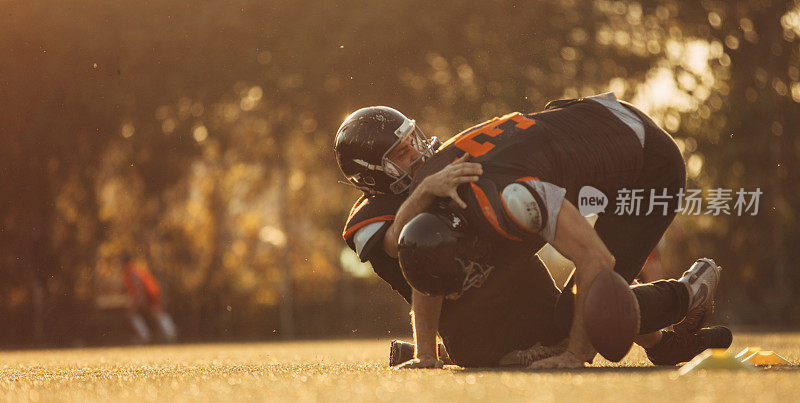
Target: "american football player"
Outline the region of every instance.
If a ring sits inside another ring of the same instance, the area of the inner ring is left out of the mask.
[[[411,177],[408,169],[414,170],[433,154],[436,142],[426,140],[413,123],[392,108],[374,107],[358,111],[347,118],[337,136],[336,149],[339,162],[346,176],[365,193],[351,209],[343,234],[344,239],[363,261],[369,261],[376,273],[410,303],[413,292],[403,276],[395,256],[390,256],[384,249],[383,238],[395,215],[408,194],[407,190]],[[522,257],[508,260],[504,268],[486,279],[485,284],[472,290],[459,299],[445,301],[438,328],[453,363],[466,367],[483,366],[497,366],[504,355],[517,350],[527,350],[532,346],[540,346],[534,353],[538,357],[565,350],[559,343],[566,335],[554,333],[553,312],[559,293],[549,273],[536,255],[526,252]],[[390,364],[398,364],[414,357],[413,345],[394,342],[391,349]],[[413,147],[420,156],[413,161],[409,157],[412,152],[402,151],[397,167],[390,162],[381,162],[384,154],[395,149],[401,138],[405,140],[402,147]],[[382,174],[385,165],[397,178]],[[383,132],[389,136],[374,136]],[[512,360],[507,364],[518,364]]]
[[[476,216],[474,212],[456,210],[446,207],[437,207],[420,214],[404,226],[399,239],[398,252],[401,267],[405,277],[414,289],[428,295],[444,295],[447,301],[476,293],[473,287],[481,287],[495,273],[503,273],[507,266],[502,262],[514,262],[514,256],[523,256],[529,248],[523,243],[501,242],[486,242],[481,231],[469,224]],[[700,329],[680,336],[674,331],[652,332],[674,324],[678,319],[670,315],[663,315],[656,311],[661,303],[660,309],[666,312],[686,312],[686,307],[670,286],[671,281],[631,286],[638,303],[642,308],[640,334],[651,335],[637,341],[644,344],[651,361],[658,365],[672,365],[687,361],[708,348],[727,348],[732,340],[730,331],[722,326]],[[499,364],[531,364],[542,357],[543,345],[528,349],[518,349],[500,359]],[[707,271],[716,269],[716,265],[711,259],[704,258],[698,260],[679,280],[687,285]],[[572,321],[572,311],[561,309],[560,315],[555,316],[554,327],[549,329],[553,335],[564,337]],[[493,329],[501,335],[518,335],[514,324],[500,320]],[[418,365],[414,360],[405,365]],[[513,293],[517,290],[507,282]],[[447,345],[456,344],[444,339]],[[481,349],[479,344],[470,347]]]
[[[528,243],[534,251],[547,241],[574,262],[578,304],[582,303],[583,289],[600,270],[614,269],[631,281],[641,268],[644,260],[674,216],[674,203],[665,206],[663,214],[627,216],[601,214],[594,230],[575,209],[579,187],[590,185],[610,195],[623,188],[663,189],[663,196],[672,196],[682,189],[685,178],[682,158],[670,137],[635,108],[617,101],[612,93],[594,97],[551,103],[544,112],[531,115],[513,113],[473,127],[452,138],[434,154],[435,141],[427,141],[414,122],[390,108],[364,108],[347,118],[337,134],[336,149],[340,168],[353,185],[365,191],[366,196],[354,208],[344,234],[349,244],[365,260],[393,259],[397,252],[397,240],[402,226],[440,197],[448,197],[465,209],[470,201],[481,213],[486,232],[501,241]],[[719,274],[718,266],[713,265],[688,285],[673,281],[656,287],[652,300],[677,300],[673,309],[660,308],[651,310],[662,317],[682,318],[687,309],[692,317],[702,317],[708,309]],[[438,328],[441,298],[412,291],[418,360],[409,366],[435,365],[435,333]],[[594,355],[583,331],[580,310],[575,310],[568,350],[563,355],[539,362],[542,367],[580,367]],[[653,349],[676,337],[664,332],[655,332],[640,339],[640,343]],[[396,271],[376,269],[377,273],[407,296],[409,290]],[[385,214],[365,214],[371,218],[351,220],[371,203],[379,211],[378,204],[386,204]],[[379,243],[385,256],[370,259],[363,251],[374,250]],[[699,326],[686,325],[687,330],[696,331]]]

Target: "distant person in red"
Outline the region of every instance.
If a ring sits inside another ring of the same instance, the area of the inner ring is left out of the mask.
[[[174,342],[177,337],[177,330],[169,314],[163,308],[161,297],[161,291],[157,281],[145,266],[126,253],[122,257],[124,269],[123,277],[130,300],[130,317],[131,323],[140,341],[146,343],[152,341],[152,334],[143,315],[149,315],[159,326],[164,339],[168,342]]]

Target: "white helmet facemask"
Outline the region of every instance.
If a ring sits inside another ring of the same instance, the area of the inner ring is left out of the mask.
[[[406,119],[400,127],[395,132],[397,139],[394,143],[382,156],[382,171],[395,180],[390,186],[390,190],[395,194],[401,193],[407,190],[413,182],[413,178],[409,171],[413,171],[415,166],[424,162],[435,153],[435,149],[438,145],[438,140],[435,136],[429,140],[417,126],[414,120]],[[412,161],[407,170],[404,169],[387,157],[392,151],[405,140],[406,136],[410,136],[410,145],[420,153],[419,157]]]

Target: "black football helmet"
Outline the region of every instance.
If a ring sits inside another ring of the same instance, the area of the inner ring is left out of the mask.
[[[419,214],[406,224],[400,234],[398,248],[399,261],[404,277],[413,288],[424,294],[432,296],[445,296],[452,299],[458,298],[471,287],[479,287],[486,279],[494,266],[479,263],[472,259],[478,259],[481,254],[477,237],[467,226],[462,215],[448,210],[436,210]]]
[[[405,192],[413,181],[409,171],[414,166],[423,162],[434,153],[439,143],[435,137],[428,140],[413,120],[409,119],[397,110],[383,106],[374,106],[357,110],[346,118],[337,131],[334,148],[339,166],[346,178],[356,187],[369,195],[394,193],[399,194]],[[390,160],[387,156],[407,136],[411,136],[411,143],[420,153],[420,157],[413,161],[408,170],[402,168]]]

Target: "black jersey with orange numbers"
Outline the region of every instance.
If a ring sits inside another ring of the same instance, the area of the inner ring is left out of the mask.
[[[432,158],[415,173],[415,187],[424,178],[440,170],[464,153],[470,154],[470,161],[482,163],[483,173],[478,181],[460,186],[458,195],[469,205],[463,213],[469,229],[479,232],[490,247],[476,262],[492,269],[481,285],[465,292],[458,300],[445,302],[440,321],[440,329],[452,356],[462,365],[495,365],[499,354],[540,342],[547,343],[564,336],[552,328],[554,302],[559,293],[547,271],[533,254],[546,242],[539,233],[532,233],[516,222],[506,209],[501,196],[502,188],[517,181],[527,187],[543,210],[553,205],[545,199],[561,190],[560,195],[576,203],[579,187],[589,185],[604,191],[634,183],[642,166],[642,146],[636,134],[605,107],[593,101],[571,100],[554,103],[552,108],[543,112],[526,115],[514,113],[483,123],[466,130],[444,144]],[[543,226],[554,225],[552,217],[542,210]],[[468,332],[452,339],[455,329]],[[515,338],[503,337],[509,334],[520,335]],[[477,312],[495,312],[488,316]]]
[[[432,159],[419,169],[418,177],[423,177],[440,170],[455,159],[467,152],[470,156],[469,161],[482,164],[484,172],[507,178],[517,178],[529,176],[563,187],[567,190],[567,198],[572,201],[581,186],[590,185],[602,190],[606,188],[618,188],[635,181],[641,169],[643,154],[642,146],[634,132],[603,105],[589,100],[576,100],[562,107],[524,115],[516,112],[479,124],[460,133],[443,144]]]
[[[562,196],[576,205],[580,188],[589,185],[608,195],[623,187],[633,185],[640,174],[643,162],[642,144],[634,131],[604,106],[591,100],[578,99],[553,102],[546,111],[524,115],[516,112],[479,124],[460,133],[443,144],[434,156],[421,167],[415,175],[416,184],[428,176],[439,171],[465,153],[470,155],[468,161],[482,164],[483,173],[479,182],[461,185],[458,189],[462,199],[471,199],[470,207],[478,211],[493,232],[507,239],[519,241],[526,235],[503,210],[499,194],[505,186],[513,182],[520,182],[531,188],[563,189]],[[560,199],[551,196],[554,200],[549,206],[546,199],[541,206],[543,217],[555,221],[555,216],[551,210],[560,208]],[[553,240],[555,222],[551,222],[548,242]],[[532,194],[546,198],[549,192],[539,191]]]

